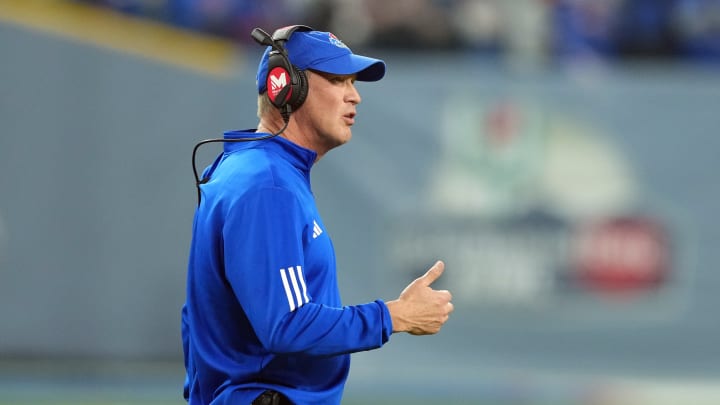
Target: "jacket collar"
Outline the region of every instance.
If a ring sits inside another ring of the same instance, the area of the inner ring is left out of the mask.
[[[289,160],[293,166],[306,170],[310,170],[317,157],[317,153],[309,149],[300,146],[280,136],[275,136],[268,139],[258,140],[224,142],[224,152],[229,153],[240,150],[249,149],[264,149],[272,151],[281,155]],[[241,130],[228,131],[224,133],[224,140],[235,140],[255,138],[271,134],[256,132],[256,129],[247,129]]]

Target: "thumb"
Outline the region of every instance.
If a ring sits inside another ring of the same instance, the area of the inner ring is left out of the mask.
[[[429,286],[443,274],[444,270],[444,262],[438,260],[425,274],[418,279],[421,284],[425,286]]]

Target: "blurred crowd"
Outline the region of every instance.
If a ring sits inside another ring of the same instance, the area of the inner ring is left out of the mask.
[[[424,50],[457,50],[490,53],[511,53],[517,57],[535,60],[551,59],[622,58],[657,58],[720,62],[720,0],[261,0],[77,0],[112,8],[121,12],[162,21],[177,26],[229,38],[241,44],[252,42],[249,33],[254,27],[261,27],[270,32],[277,27],[299,23],[334,32],[354,47],[364,47]]]

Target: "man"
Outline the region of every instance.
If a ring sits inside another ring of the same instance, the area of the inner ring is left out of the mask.
[[[185,398],[192,404],[340,404],[349,369],[350,353],[378,348],[388,341],[392,333],[431,334],[438,332],[453,309],[450,292],[433,290],[429,285],[443,273],[444,264],[440,261],[407,287],[395,301],[378,300],[362,305],[342,306],[337,285],[334,250],[316,206],[310,185],[310,169],[326,152],[349,141],[361,98],[354,84],[356,80],[377,81],[385,75],[384,61],[356,55],[331,33],[314,31],[302,25],[277,30],[272,38],[263,32],[252,34],[259,42],[270,45],[258,64],[258,129],[224,133],[224,152],[204,171],[201,183],[201,199],[195,215],[188,270],[187,300],[183,310],[183,342],[186,367]]]

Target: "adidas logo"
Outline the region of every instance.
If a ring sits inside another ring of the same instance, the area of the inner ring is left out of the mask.
[[[313,234],[313,239],[315,239],[320,235],[324,232],[323,231],[314,219]]]

